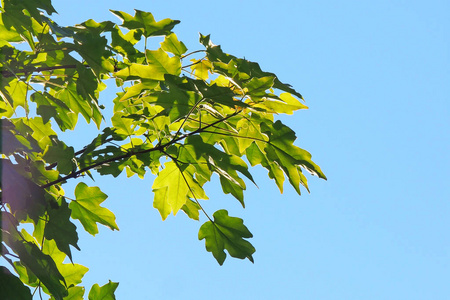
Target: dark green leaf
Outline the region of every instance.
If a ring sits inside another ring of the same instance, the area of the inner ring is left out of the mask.
[[[7,300],[11,299],[24,300],[32,299],[31,290],[22,283],[20,279],[13,275],[6,267],[0,266],[0,294],[3,299]]]
[[[253,96],[257,96],[261,97],[266,95],[266,91],[271,88],[273,87],[275,77],[269,76],[265,77],[259,78],[253,78],[244,84],[246,94]]]
[[[125,80],[142,79],[160,80],[164,80],[164,75],[169,74],[178,76],[181,72],[181,63],[179,57],[171,57],[162,49],[154,50],[147,50],[145,54],[147,60],[147,64],[141,64],[133,63],[127,67],[115,73],[117,77]]]
[[[21,261],[25,266],[31,270],[52,294],[57,299],[61,299],[68,294],[67,292],[64,278],[58,270],[54,261],[49,255],[43,254],[41,250],[32,242],[24,242],[19,240],[12,243]]]
[[[199,101],[200,97],[196,94],[190,91],[186,88],[187,84],[186,79],[180,79],[174,76],[166,76],[166,83],[168,90],[160,93],[158,97],[154,103],[164,108],[164,113],[170,117],[170,121],[174,121],[184,117],[189,113],[194,105]],[[149,97],[144,99],[147,100],[151,103],[152,98]]]
[[[226,249],[231,256],[242,259],[247,258],[253,263],[253,259],[252,255],[255,251],[254,247],[246,240],[243,238],[250,238],[253,236],[244,224],[242,219],[228,216],[228,212],[225,210],[220,210],[215,212],[213,216],[214,218],[213,222],[208,221],[201,226],[198,236],[199,240],[205,239],[206,250],[212,253],[220,265],[222,265],[226,257],[224,250]]]
[[[0,167],[2,175],[1,181],[2,185],[2,203],[8,203],[13,214],[18,214],[25,219],[27,214],[36,224],[43,213],[44,214],[46,204],[44,190],[30,180],[19,174],[16,170],[17,165],[13,165],[9,160],[1,159],[0,162]]]
[[[168,35],[171,31],[175,25],[181,22],[177,20],[166,19],[156,22],[152,14],[147,12],[144,12],[139,10],[135,10],[135,15],[134,17],[124,12],[111,10],[111,12],[123,20],[122,26],[128,29],[142,29],[145,37],[154,36],[164,35]]]
[[[64,174],[68,174],[72,172],[76,166],[74,160],[74,151],[73,147],[69,147],[64,143],[58,140],[53,139],[53,145],[49,146],[44,153],[43,158],[49,163],[57,163],[57,169],[60,173]]]
[[[268,174],[271,179],[274,179],[281,193],[283,193],[283,184],[285,179],[284,174],[281,168],[275,162],[271,161],[267,158],[266,154],[261,151],[257,144],[253,143],[246,150],[246,155],[251,165],[254,166],[260,164],[270,172]]]
[[[186,144],[193,145],[196,152],[196,158],[204,157],[213,172],[215,172],[220,176],[220,180],[224,193],[230,193],[244,205],[243,192],[246,188],[245,182],[238,176],[237,171],[244,175],[253,182],[253,176],[248,172],[248,168],[245,162],[237,156],[224,153],[212,145],[203,142],[203,140],[198,136],[191,136],[186,140]]]
[[[48,123],[49,119],[53,117],[59,126],[62,131],[64,131],[67,129],[73,130],[76,124],[78,117],[78,112],[76,113],[63,102],[59,99],[47,93],[36,92],[31,95],[30,99],[37,104],[37,112],[42,118],[44,123]]]
[[[56,208],[51,207],[47,210],[48,212],[49,219],[45,227],[44,235],[46,239],[55,241],[60,251],[64,252],[72,260],[71,252],[69,245],[73,245],[76,249],[80,250],[77,244],[78,239],[78,235],[76,230],[76,226],[70,221],[71,211],[64,199],[61,201],[61,205]]]
[[[101,36],[90,33],[86,33],[82,35],[82,42],[77,44],[75,48],[91,68],[98,77],[100,77],[100,74],[114,71],[114,67],[112,63],[107,58],[113,54],[106,50],[107,44],[108,43],[106,38]]]
[[[273,87],[280,90],[290,93],[302,99],[302,95],[296,91],[288,84],[283,83],[279,81],[276,75],[272,73],[262,71],[258,63],[251,62],[247,60],[243,59],[239,59],[234,56],[227,54],[223,52],[220,46],[217,46],[211,43],[209,35],[207,36],[200,35],[200,41],[206,48],[208,57],[211,62],[221,62],[227,64],[232,60],[234,60],[233,68],[237,71],[248,75],[248,78],[260,78],[269,76],[275,78]],[[226,73],[232,77],[237,74],[228,69]]]

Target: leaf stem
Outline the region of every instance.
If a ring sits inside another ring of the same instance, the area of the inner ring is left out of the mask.
[[[180,172],[185,182],[195,201],[208,219],[213,223],[215,223],[214,222],[204,209],[200,203],[195,195],[195,194],[188,182],[182,170],[181,169],[177,159],[173,157],[169,154],[163,151],[163,152],[171,158],[176,165]]]

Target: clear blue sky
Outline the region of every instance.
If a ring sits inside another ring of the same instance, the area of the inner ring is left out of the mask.
[[[254,170],[259,189],[250,185],[246,195],[247,208],[243,210],[235,199],[223,195],[217,181],[212,183],[208,190],[211,200],[205,205],[209,212],[225,207],[232,215],[242,217],[254,235],[252,242],[256,248],[255,263],[228,258],[221,268],[196,237],[201,223],[190,220],[181,213],[162,222],[158,212],[152,208],[151,176],[143,180],[136,178],[100,178],[94,183],[84,179],[88,185],[98,185],[110,196],[104,204],[116,214],[120,231],[115,233],[104,227],[95,238],[81,233],[79,245],[83,251],[74,254],[74,260],[91,268],[84,281],[88,290],[95,281],[102,285],[111,280],[120,283],[116,295],[120,299],[450,299],[450,187],[449,180],[450,120],[450,1],[423,1],[206,1],[57,1],[53,3],[60,15],[54,18],[63,25],[70,25],[91,18],[100,21],[115,18],[108,12],[109,8],[133,13],[134,8],[152,12],[156,19],[171,18],[183,21],[174,30],[192,51],[200,48],[197,33],[211,34],[213,42],[221,45],[225,51],[260,63],[263,69],[278,74],[281,80],[291,84],[304,95],[310,109],[282,119],[297,132],[299,146],[309,150],[328,178],[327,182],[309,176],[311,193],[298,197],[288,185],[282,195],[261,168]],[[85,130],[85,135],[72,136],[73,144],[80,145],[94,136],[91,130]],[[100,99],[107,107],[114,91],[111,87]],[[74,183],[66,186],[68,195],[73,192]]]

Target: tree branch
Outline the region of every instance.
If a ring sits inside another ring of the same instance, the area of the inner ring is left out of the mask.
[[[8,77],[12,77],[16,75],[18,73],[24,73],[22,74],[33,73],[38,72],[55,70],[60,69],[72,69],[76,68],[76,65],[65,65],[61,66],[58,66],[42,67],[25,69],[17,70],[16,74],[8,70],[4,70],[0,71],[0,73],[3,77],[7,78]]]
[[[122,155],[115,157],[110,158],[104,161],[98,162],[91,165],[83,168],[77,171],[41,186],[41,188],[47,188],[59,183],[66,181],[69,179],[79,177],[83,173],[92,169],[111,162],[117,161],[128,158],[140,154],[149,153],[155,151],[163,151],[167,147],[177,142],[195,134],[200,133],[209,128],[232,117],[237,115],[241,111],[237,111],[221,119],[206,126],[186,134],[184,134],[177,138],[175,137],[170,141],[165,144],[161,144],[153,148],[134,152],[131,151]]]

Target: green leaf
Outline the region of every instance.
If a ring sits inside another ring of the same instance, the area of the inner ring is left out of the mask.
[[[81,281],[82,278],[88,270],[88,268],[84,266],[78,264],[70,263],[65,264],[63,263],[65,259],[66,255],[58,249],[58,247],[54,240],[45,240],[43,248],[43,253],[48,255],[52,257],[56,264],[58,269],[61,273],[65,280],[67,287],[78,285]],[[70,295],[70,288],[69,293]]]
[[[68,289],[68,296],[65,297],[64,300],[83,300],[84,298],[85,288],[80,286],[73,286]],[[52,298],[51,300],[53,300]]]
[[[75,286],[82,282],[82,278],[89,269],[83,265],[77,264],[67,263],[69,264],[63,264],[58,267],[59,270],[64,277],[66,281],[67,286],[75,285],[73,286]],[[70,293],[70,288],[69,290],[69,295]]]
[[[169,34],[171,35],[166,36],[164,40],[161,44],[161,48],[166,51],[175,54],[176,56],[180,56],[184,54],[187,50],[187,49],[183,42],[180,42],[177,37],[174,33]]]
[[[171,212],[172,208],[168,200],[168,188],[167,186],[152,190],[155,194],[153,203],[153,207],[157,209],[160,213],[163,221],[164,220],[165,220]]]
[[[114,293],[117,288],[119,284],[114,282],[108,281],[110,282],[106,284],[101,287],[97,284],[94,284],[91,289],[89,293],[88,299],[91,300],[115,300],[116,298],[114,294]]]
[[[38,117],[34,117],[36,118],[21,119],[19,119],[33,131],[32,136],[38,143],[41,148],[42,149],[46,149],[46,147],[52,144],[50,136],[57,136],[55,132],[53,130],[50,123],[43,123],[43,122],[42,118]],[[17,123],[15,123],[16,127],[20,125]]]
[[[91,99],[96,101],[97,97],[98,88],[99,88],[98,80],[92,70],[81,64],[76,64],[76,68],[78,76],[76,83],[76,89],[80,96],[81,96],[85,99]]]
[[[269,136],[269,143],[266,144],[265,150],[268,160],[277,162],[277,163],[283,170],[288,177],[291,184],[300,195],[300,191],[301,177],[297,168],[299,166],[305,169],[309,172],[321,178],[326,179],[326,177],[321,170],[319,166],[314,163],[311,159],[311,154],[308,152],[292,144],[296,138],[294,133],[290,128],[281,123],[281,121],[278,121],[272,124],[261,123],[261,130]]]
[[[185,205],[183,205],[182,209],[190,218],[195,220],[199,220],[199,210],[201,209],[199,205],[195,202],[189,199],[189,200],[186,201]]]
[[[275,74],[268,72],[262,71],[258,63],[253,62],[243,59],[239,59],[232,55],[223,52],[220,46],[214,45],[210,40],[210,36],[204,36],[200,34],[200,41],[206,48],[208,58],[212,62],[217,62],[227,64],[232,60],[234,61],[232,65],[234,69],[229,69],[231,65],[226,69],[221,70],[226,71],[228,76],[234,77],[238,71],[241,75],[240,76],[242,79],[242,74],[247,74],[248,78],[260,78],[269,76],[275,78],[273,87],[280,90],[290,93],[296,96],[301,99],[303,99],[302,95],[299,93],[288,84],[282,83]],[[216,71],[220,71],[220,69]]]
[[[111,119],[113,126],[115,129],[117,134],[122,135],[129,136],[133,135],[134,131],[135,124],[134,124],[133,120],[125,117],[125,113],[120,112],[116,112],[112,118]]]
[[[91,33],[85,33],[81,35],[79,33],[78,37],[81,41],[77,43],[75,48],[77,51],[83,58],[98,77],[103,73],[112,72],[114,71],[114,67],[112,63],[107,58],[113,54],[106,49],[108,42],[106,38],[97,34]]]
[[[68,255],[71,261],[72,259],[71,253],[69,245],[74,246],[77,250],[81,250],[80,249],[77,244],[78,240],[78,235],[76,230],[76,226],[70,221],[71,211],[67,203],[63,199],[60,206],[56,208],[50,207],[52,208],[47,209],[49,217],[49,219],[45,227],[44,235],[46,239],[54,240],[61,251]]]
[[[0,152],[8,156],[14,153],[21,152],[21,151],[30,153],[31,152],[40,152],[40,150],[34,139],[30,139],[28,135],[18,132],[14,124],[8,119],[4,119],[6,118],[0,120],[1,133],[0,134],[1,137],[0,142]]]
[[[113,74],[116,75],[115,76],[124,80],[143,79],[159,80],[162,81],[164,80],[164,75],[169,74],[177,76],[181,73],[181,63],[179,57],[171,57],[162,49],[154,50],[147,50],[145,54],[147,60],[147,64],[141,64],[133,63],[127,67]]]
[[[74,130],[78,117],[78,113],[74,113],[71,108],[68,107],[64,102],[48,93],[35,92],[31,95],[30,99],[37,104],[37,112],[42,118],[44,123],[48,123],[49,119],[53,117],[59,126],[62,131],[64,131],[67,129]]]
[[[3,22],[2,18],[0,18],[0,40],[6,41],[9,42],[22,42],[23,40],[19,33],[12,27],[10,28],[6,28]]]
[[[0,266],[0,294],[3,299],[10,299],[25,300],[32,299],[31,290],[22,283],[20,279],[13,275],[6,267]]]
[[[57,299],[61,299],[68,294],[65,285],[65,280],[57,268],[56,265],[51,256],[42,253],[42,251],[32,242],[15,241],[13,245],[23,264],[32,271],[52,294]]]
[[[57,169],[60,173],[64,174],[68,174],[72,172],[76,167],[74,160],[74,151],[73,147],[69,147],[61,141],[53,139],[53,144],[48,147],[44,153],[43,157],[47,163],[57,163]]]
[[[126,88],[126,93],[118,100],[121,102],[133,97],[140,95],[143,91],[149,90],[153,90],[158,84],[158,81],[154,80],[143,80],[142,82],[135,84],[128,88]]]
[[[156,22],[152,14],[151,13],[138,10],[135,10],[135,15],[134,17],[124,12],[111,10],[111,12],[123,20],[123,24],[120,26],[130,29],[142,29],[145,37],[154,36],[167,35],[170,33],[174,26],[180,23],[178,20],[164,19],[160,21]]]
[[[254,141],[264,141],[268,140],[267,136],[261,132],[259,123],[260,124],[261,120],[252,116],[252,118],[243,118],[237,122],[236,128],[239,130],[239,138],[238,142],[239,146],[239,150],[242,154]]]
[[[202,138],[198,136],[191,136],[186,140],[186,144],[193,145],[196,152],[196,157],[204,157],[211,168],[211,170],[219,175],[223,191],[227,194],[231,193],[235,198],[239,200],[243,207],[245,207],[243,196],[243,192],[246,188],[245,182],[238,176],[237,171],[244,175],[254,183],[252,175],[248,172],[248,168],[245,162],[237,156],[224,153],[212,145],[203,142]]]
[[[29,111],[28,104],[26,97],[29,86],[24,82],[13,77],[8,80],[3,80],[5,79],[0,80],[0,95],[4,100],[8,102],[11,107],[12,107],[14,111],[17,107],[22,106],[27,113]]]
[[[164,74],[168,74],[178,76],[181,72],[181,60],[177,57],[169,57],[167,53],[161,49],[153,51],[154,50],[147,50],[145,53],[148,65],[154,67],[154,72],[159,73],[162,78],[157,80],[164,80]]]
[[[269,178],[274,179],[281,193],[283,193],[283,184],[285,179],[284,174],[281,168],[274,162],[269,160],[266,155],[262,152],[257,144],[253,143],[246,150],[246,155],[251,165],[254,166],[260,164],[269,171]]]
[[[184,117],[190,112],[192,108],[200,99],[199,95],[188,90],[187,85],[186,79],[181,79],[177,77],[166,75],[166,84],[168,88],[168,91],[164,91],[159,94],[158,97],[154,103],[164,108],[164,113],[167,114],[172,122],[180,118]],[[151,103],[152,98],[148,97],[144,99],[147,100]]]
[[[251,107],[254,108],[261,108],[268,112],[277,114],[279,113],[283,113],[287,114],[292,115],[295,110],[304,109],[309,108],[303,104],[289,93],[282,93],[279,98],[280,99],[274,98],[268,98],[263,101],[256,104]]]
[[[204,82],[205,81],[197,80],[193,82],[196,86],[198,91],[204,98],[223,105],[227,106],[231,108],[240,107],[249,107],[249,105],[241,101],[236,100],[233,98],[237,95],[229,88],[227,87],[222,87],[215,84],[209,85]]]
[[[266,95],[266,90],[271,89],[274,83],[274,81],[275,77],[269,76],[265,77],[259,78],[253,78],[251,79],[243,85],[245,93],[252,96],[257,96],[261,97]]]
[[[195,60],[197,59],[192,59],[193,64],[191,65],[191,69],[196,77],[199,79],[204,80],[206,81],[209,77],[209,73],[213,72],[212,71],[212,65],[210,61],[205,59]]]
[[[135,48],[134,45],[140,40],[141,36],[140,30],[131,30],[124,35],[117,25],[112,28],[111,33],[111,40],[112,38],[111,46],[117,51],[123,55],[127,56],[132,62],[136,62],[136,59],[144,56],[145,55]]]
[[[86,231],[93,235],[98,234],[98,227],[96,223],[103,224],[113,230],[119,230],[119,229],[115,221],[115,217],[113,213],[100,205],[107,197],[107,195],[100,191],[99,187],[88,187],[85,183],[81,182],[75,188],[76,199],[69,204],[69,207],[72,211],[72,218],[80,220]]]
[[[38,279],[34,273],[26,267],[19,261],[17,261],[13,263],[14,265],[14,269],[17,273],[18,274],[21,281],[25,284],[32,287],[36,287],[38,284]]]
[[[228,216],[228,212],[225,210],[220,210],[213,213],[214,221],[208,221],[201,226],[198,236],[199,240],[205,239],[205,244],[207,251],[212,253],[220,265],[222,265],[226,257],[226,253],[224,252],[225,248],[231,256],[242,259],[248,258],[253,263],[253,259],[252,255],[255,251],[254,247],[246,240],[243,238],[251,238],[252,235],[248,229],[243,223],[243,219]]]
[[[154,193],[155,191],[154,205],[160,212],[163,219],[168,216],[169,206],[174,215],[185,205],[188,198],[208,199],[199,183],[195,180],[193,175],[195,168],[191,165],[183,165],[179,168],[175,162],[166,162],[164,169],[160,171],[152,186]],[[164,189],[161,191],[157,190]]]
[[[7,203],[10,207],[11,211],[16,217],[21,216],[20,219],[26,219],[28,215],[34,222],[35,224],[39,221],[40,216],[44,214],[46,203],[44,190],[27,178],[18,173],[16,169],[18,165],[14,165],[8,160],[4,159],[0,159],[1,176],[0,181],[2,185],[2,202]]]

